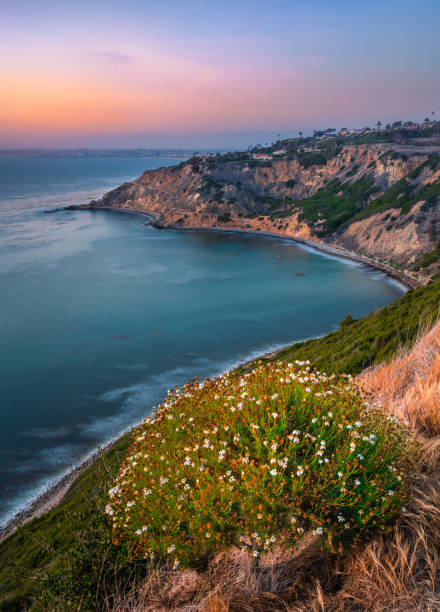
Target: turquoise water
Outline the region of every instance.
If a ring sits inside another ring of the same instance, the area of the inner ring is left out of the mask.
[[[284,240],[248,235],[154,230],[141,215],[108,211],[44,212],[69,203],[85,202],[117,184],[141,173],[144,169],[176,162],[157,158],[131,159],[19,159],[0,158],[0,341],[2,346],[0,376],[0,517],[4,522],[56,477],[96,448],[139,421],[170,387],[192,377],[213,375],[249,356],[295,340],[327,333],[349,312],[356,318],[401,296],[403,289],[370,269],[318,254]]]

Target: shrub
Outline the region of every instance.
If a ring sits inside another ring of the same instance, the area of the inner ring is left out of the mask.
[[[354,320],[351,314],[347,314],[345,318],[339,323],[339,327],[343,327],[349,325],[354,322]]]
[[[302,152],[299,156],[298,160],[301,166],[305,168],[308,168],[314,165],[325,165],[327,162],[327,158],[323,153],[317,152]]]
[[[422,268],[428,267],[440,259],[440,241],[433,250],[425,254],[420,264]]]
[[[112,523],[114,542],[128,547],[133,558],[146,557],[166,558],[176,565],[202,559],[220,549],[236,544],[255,556],[272,545],[290,545],[311,531],[331,550],[341,550],[369,532],[381,532],[400,511],[405,495],[405,476],[409,439],[400,425],[368,406],[349,376],[328,376],[311,370],[307,362],[279,363],[263,365],[244,375],[234,372],[200,383],[196,380],[168,394],[166,401],[134,431],[132,445],[112,489],[106,511]]]
[[[358,171],[360,167],[360,164],[354,164],[351,169],[347,172],[346,177],[350,177],[355,175]]]
[[[268,207],[270,211],[276,210],[289,204],[289,200],[285,199],[276,198],[269,196],[254,195],[255,202],[262,204],[266,207]]]

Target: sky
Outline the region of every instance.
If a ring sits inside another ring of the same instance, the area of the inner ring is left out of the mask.
[[[440,116],[440,0],[221,0],[0,0],[0,148],[55,147],[238,148],[295,135],[329,127],[359,127],[397,120],[422,120],[434,110]]]

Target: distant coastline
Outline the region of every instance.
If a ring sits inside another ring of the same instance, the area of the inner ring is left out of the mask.
[[[67,149],[47,149],[43,148],[31,149],[26,149],[12,148],[10,149],[0,149],[0,157],[39,157],[62,158],[68,158],[119,157],[136,158],[151,157],[183,159],[191,157],[194,152],[190,149],[147,149],[143,148],[133,149],[99,149],[89,148]],[[207,150],[206,154],[211,153],[211,150]]]

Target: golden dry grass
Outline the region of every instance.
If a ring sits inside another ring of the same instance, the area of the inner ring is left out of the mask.
[[[362,385],[388,412],[393,413],[408,420],[416,431],[428,436],[434,436],[440,434],[440,322],[432,330],[421,336],[411,350],[402,349],[396,357],[389,363],[370,368],[358,377]]]
[[[294,551],[273,551],[262,557],[258,565],[239,550],[231,550],[212,559],[204,571],[187,570],[175,571],[168,574],[154,573],[143,589],[122,597],[113,609],[118,612],[167,612],[171,611],[192,612],[367,612],[435,612],[440,610],[440,322],[433,330],[423,335],[411,350],[402,350],[392,362],[368,370],[359,377],[359,381],[386,410],[408,420],[421,442],[416,474],[411,485],[411,499],[407,513],[401,516],[390,535],[378,536],[359,546],[347,556],[335,556],[321,550],[314,538],[310,538]]]

